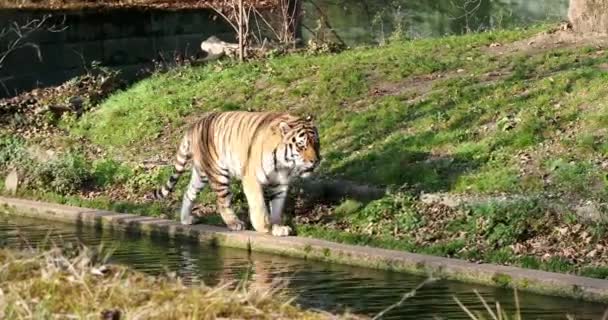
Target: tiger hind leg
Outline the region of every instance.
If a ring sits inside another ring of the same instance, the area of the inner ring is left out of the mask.
[[[224,222],[229,229],[233,231],[240,231],[245,229],[245,223],[238,218],[231,207],[232,194],[229,187],[229,183],[228,179],[222,176],[221,181],[215,181],[211,180],[209,181],[211,189],[216,193],[217,199],[217,204],[218,210]]]
[[[186,191],[183,196],[182,204],[180,212],[180,219],[182,224],[186,225],[190,225],[194,223],[192,212],[194,201],[198,193],[204,188],[208,181],[206,175],[203,174],[193,165],[191,179]]]

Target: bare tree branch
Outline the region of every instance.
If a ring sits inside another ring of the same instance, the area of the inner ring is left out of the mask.
[[[346,45],[346,44],[336,31],[332,27],[329,22],[329,19],[325,13],[315,2],[311,0],[311,1],[308,2],[311,3],[319,14],[323,23],[328,30],[330,30],[338,42],[342,45]]]
[[[38,31],[54,32],[61,32],[67,29],[65,23],[66,19],[65,15],[60,23],[52,23],[50,19],[52,18],[52,14],[47,14],[38,19],[34,19],[22,24],[15,21],[0,30],[0,41],[5,40],[6,42],[6,48],[0,50],[0,69],[2,69],[4,61],[7,59],[10,54],[20,49],[29,47],[35,50],[38,60],[42,61],[42,54],[39,45],[28,40],[28,38]]]
[[[461,5],[456,4],[454,1],[451,2],[452,6],[463,11],[463,14],[459,16],[449,18],[452,20],[458,20],[464,18],[465,20],[465,24],[466,32],[469,33],[472,31],[470,25],[470,19],[479,9],[482,3],[482,0],[465,0],[463,4]],[[472,4],[473,8],[470,8]]]
[[[220,7],[216,6],[211,8],[230,25],[237,35],[239,42],[243,47],[243,51],[246,53],[251,44],[251,39],[258,45],[265,46],[267,39],[263,39],[261,24],[267,29],[278,43],[285,44],[295,44],[296,40],[296,32],[299,24],[301,12],[301,0],[278,0],[278,11],[267,13],[263,13],[255,6],[249,2],[237,0],[232,1]],[[250,20],[253,20],[255,30],[251,30]],[[270,21],[278,19],[280,25],[274,24]],[[274,15],[269,17],[270,14]]]

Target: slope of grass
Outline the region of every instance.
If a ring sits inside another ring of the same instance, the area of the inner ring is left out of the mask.
[[[530,35],[533,31],[502,31],[463,36],[395,43],[383,48],[358,49],[335,55],[311,56],[296,55],[238,65],[215,64],[204,67],[180,69],[139,82],[126,91],[115,94],[76,125],[74,132],[123,157],[138,159],[158,152],[171,153],[173,144],[186,121],[207,110],[283,110],[299,114],[312,113],[318,118],[325,158],[321,173],[379,185],[413,185],[424,191],[535,192],[543,190],[543,175],[549,173],[556,175],[552,185],[556,190],[577,192],[578,187],[568,185],[576,175],[584,186],[600,178],[592,160],[607,151],[603,132],[605,105],[601,102],[607,93],[603,85],[607,76],[601,67],[607,58],[592,48],[555,49],[530,56],[524,53],[501,56],[487,52],[486,47],[493,42],[507,42]],[[540,145],[558,143],[565,149],[540,158],[523,182],[517,153],[535,151]],[[581,160],[579,164],[554,170],[553,162]],[[592,192],[594,196],[605,197],[603,188]],[[424,79],[430,75],[442,76],[432,81]],[[571,136],[566,135],[572,127],[577,131]],[[500,76],[488,76],[490,72],[501,72]]]
[[[296,209],[296,224],[299,234],[353,243],[361,243],[446,256],[605,277],[608,264],[605,206],[600,208],[600,217],[589,223],[566,207],[551,206],[552,199],[573,203],[591,201],[604,205],[608,200],[606,107],[608,55],[595,45],[550,46],[541,50],[502,50],[515,41],[525,39],[548,28],[543,26],[529,29],[497,31],[453,37],[395,42],[379,48],[359,48],[332,55],[298,54],[239,64],[220,62],[201,67],[186,67],[155,75],[113,95],[81,119],[61,122],[72,138],[81,138],[93,145],[74,145],[70,153],[82,154],[92,147],[102,149],[101,154],[82,162],[68,153],[32,172],[43,172],[46,180],[35,179],[21,195],[65,203],[153,215],[173,216],[187,178],[181,180],[172,203],[140,204],[139,199],[167,177],[169,166],[142,167],[142,160],[158,157],[171,161],[184,124],[207,110],[280,110],[299,114],[314,113],[318,123],[324,159],[318,175],[389,187],[393,191],[371,203],[350,198],[338,203],[319,201]],[[421,204],[417,197],[422,191],[472,195],[521,194],[528,198],[506,203],[487,203],[451,208]],[[7,151],[0,151],[0,168],[5,169],[12,163],[28,163],[25,142],[6,135],[0,138]],[[206,191],[199,196],[201,205],[213,212],[214,195]],[[235,185],[235,207],[247,209],[243,196]],[[68,175],[78,168],[82,175]],[[218,222],[216,214],[206,222]]]

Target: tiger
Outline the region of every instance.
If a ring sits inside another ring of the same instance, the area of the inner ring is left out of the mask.
[[[232,179],[240,180],[248,205],[251,224],[257,232],[270,233],[274,236],[287,236],[293,233],[292,228],[282,224],[282,215],[291,182],[296,178],[309,178],[321,162],[319,133],[312,116],[300,117],[283,112],[265,112],[230,111],[226,112],[209,112],[204,114],[187,128],[179,145],[172,174],[162,187],[154,191],[152,198],[157,200],[165,198],[172,192],[185,169],[188,162],[192,160],[191,179],[183,196],[179,219],[184,226],[193,224],[192,210],[196,196],[207,184],[216,195],[219,214],[229,230],[236,231],[245,230],[245,224],[237,216],[231,207],[232,194],[229,185]],[[266,204],[268,198],[269,211]]]

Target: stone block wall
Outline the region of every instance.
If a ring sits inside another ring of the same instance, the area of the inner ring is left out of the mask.
[[[121,69],[126,79],[132,79],[137,71],[150,64],[152,60],[162,55],[170,59],[177,53],[190,56],[200,54],[200,42],[213,34],[226,41],[234,41],[234,35],[231,28],[220,19],[212,19],[213,12],[206,10],[181,10],[177,11],[125,9],[69,11],[12,10],[0,10],[0,29],[13,21],[23,22],[39,18],[46,14],[52,14],[55,21],[65,20],[66,30],[61,32],[39,32],[32,35],[29,41],[37,44],[40,48],[42,61],[38,60],[35,49],[24,48],[10,54],[0,70],[0,97],[12,96],[25,90],[59,84],[75,76],[85,72],[85,68],[93,61],[99,61],[104,66]],[[0,38],[0,48],[6,48],[6,43]]]

